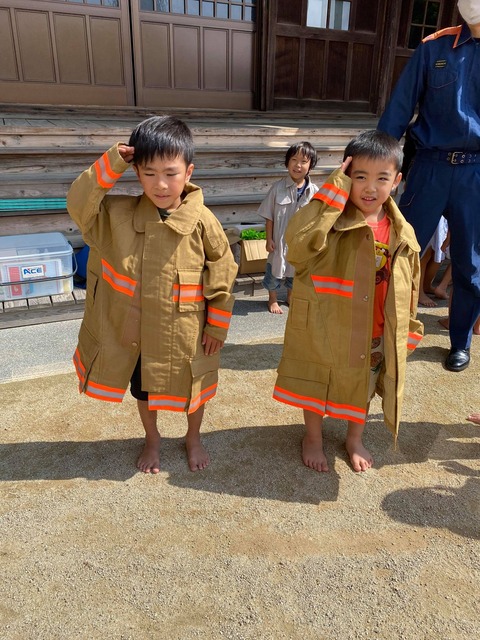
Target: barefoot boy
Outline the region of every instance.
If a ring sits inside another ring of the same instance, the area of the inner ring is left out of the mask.
[[[395,139],[379,131],[365,131],[348,144],[342,166],[334,172],[308,205],[293,216],[287,229],[288,259],[295,268],[292,302],[286,327],[284,349],[274,393],[274,399],[303,409],[306,431],[303,441],[302,455],[304,464],[317,471],[329,471],[322,443],[322,424],[324,415],[348,420],[346,447],[354,471],[365,471],[373,465],[372,456],[363,444],[362,438],[370,400],[376,391],[383,396],[384,421],[396,438],[399,424],[403,393],[407,353],[417,345],[423,332],[422,324],[415,319],[420,271],[418,246],[413,229],[402,216],[390,195],[401,180],[402,149]]]
[[[204,469],[209,463],[209,457],[199,438],[205,402],[216,394],[220,350],[226,337],[234,301],[231,294],[237,267],[220,223],[204,205],[201,189],[189,182],[193,169],[193,140],[190,130],[182,121],[170,116],[148,118],[134,129],[128,144],[117,143],[73,182],[67,197],[68,211],[81,230],[86,243],[90,246],[85,314],[74,359],[82,393],[102,400],[121,402],[129,382],[146,435],[144,447],[136,466],[145,473],[158,473],[160,436],[156,424],[158,410],[187,411],[186,447],[189,467],[193,471]],[[109,190],[131,165],[144,191],[140,196],[108,195]]]
[[[318,190],[317,186],[310,181],[309,172],[316,166],[317,154],[310,142],[304,141],[290,146],[286,153],[285,164],[289,175],[274,183],[260,206],[258,212],[266,221],[266,248],[268,256],[263,286],[269,291],[268,308],[271,313],[278,314],[283,313],[277,299],[277,291],[284,283],[287,290],[287,303],[289,303],[292,289],[294,269],[286,260],[287,247],[284,236],[287,225],[293,214],[301,207],[308,203]]]

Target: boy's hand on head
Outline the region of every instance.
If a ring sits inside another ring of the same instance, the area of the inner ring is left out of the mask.
[[[347,170],[352,161],[352,156],[349,156],[342,162],[341,167],[341,171],[345,174],[347,174]]]
[[[120,144],[119,146],[118,144],[118,150],[120,155],[125,162],[129,163],[133,160],[134,154],[134,147],[125,145],[124,144]]]
[[[219,340],[215,338],[204,332],[202,338],[202,344],[204,347],[204,351],[205,355],[213,355],[217,353],[224,345],[224,341]]]

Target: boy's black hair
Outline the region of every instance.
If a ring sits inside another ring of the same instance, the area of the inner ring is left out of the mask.
[[[143,165],[157,157],[164,159],[175,158],[179,156],[183,158],[187,166],[192,163],[194,151],[193,135],[187,125],[181,120],[173,116],[153,116],[143,121],[134,128],[129,140],[129,145],[134,147],[133,165]]]
[[[397,174],[401,169],[403,161],[403,150],[398,140],[386,133],[379,130],[367,130],[362,132],[355,138],[350,141],[345,149],[343,160],[349,156],[356,157],[363,157],[371,159],[380,159],[392,162],[396,168]]]
[[[313,146],[307,141],[301,141],[290,146],[286,153],[285,160],[285,165],[287,168],[290,158],[298,153],[303,155],[310,160],[310,165],[308,173],[314,168],[317,162],[317,153]]]

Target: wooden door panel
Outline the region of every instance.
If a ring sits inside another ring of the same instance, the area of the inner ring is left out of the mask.
[[[20,65],[24,81],[31,81],[51,83],[55,81],[54,59],[52,49],[52,35],[50,29],[48,11],[32,11],[18,10],[16,13],[17,35],[20,54]]]
[[[209,62],[203,65],[204,71],[204,85],[206,90],[213,90],[226,91],[228,87],[228,30],[224,29],[215,29],[205,28],[203,31],[203,40],[204,60]]]
[[[148,10],[142,10],[139,0],[132,0],[132,26],[134,51],[141,54],[134,60],[137,104],[148,108],[159,107],[249,109],[253,108],[254,88],[254,61],[256,42],[256,23],[237,20],[226,20],[162,11]]]
[[[295,4],[289,0],[277,0],[277,11],[271,14],[268,21],[269,38],[266,44],[266,57],[268,64],[265,77],[273,76],[273,83],[267,83],[266,107],[272,109],[319,108],[375,111],[377,100],[377,86],[379,75],[378,53],[382,43],[383,22],[385,17],[386,0],[351,0],[348,29],[333,28],[321,27],[307,27],[308,0],[299,0]]]
[[[99,4],[43,0],[3,0],[0,12],[0,90],[2,102],[11,103],[114,105],[134,105],[132,61],[128,0],[119,0],[119,7],[103,6]]]
[[[0,11],[0,59],[2,62],[0,66],[0,81],[11,80],[18,80],[19,78],[15,49],[10,11],[2,8]]]
[[[325,54],[326,45],[325,41],[319,40],[307,40],[305,43],[305,55],[303,91],[304,98],[308,99],[321,100],[323,97],[324,75],[325,61],[326,52]]]
[[[70,83],[87,85],[91,83],[91,76],[88,61],[88,45],[85,37],[86,29],[85,16],[78,16],[71,15],[55,14],[54,18],[59,75],[60,82],[66,84]],[[72,50],[75,51],[75,56],[70,55]]]
[[[361,102],[368,102],[371,94],[371,86],[374,50],[373,45],[363,44],[353,44],[349,91],[349,100]]]
[[[349,78],[347,73],[348,51],[348,42],[329,41],[327,52],[328,55],[325,99],[331,100],[344,101],[347,93],[346,88]]]
[[[289,98],[297,95],[298,89],[299,58],[300,42],[299,38],[285,37],[281,36],[276,39],[275,66],[276,68],[274,89],[276,97],[285,98]]]

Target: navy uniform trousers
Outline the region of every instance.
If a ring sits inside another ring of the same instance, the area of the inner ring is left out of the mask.
[[[442,213],[448,221],[450,233],[450,253],[452,268],[453,293],[450,315],[450,339],[452,349],[465,349],[470,347],[473,326],[480,313],[480,152],[475,159],[477,162],[453,164],[446,159],[446,152],[418,150],[409,171],[406,187],[400,201],[400,209],[415,230],[417,238],[423,250],[427,245],[435,231]],[[460,162],[462,157],[455,157],[456,161]]]

